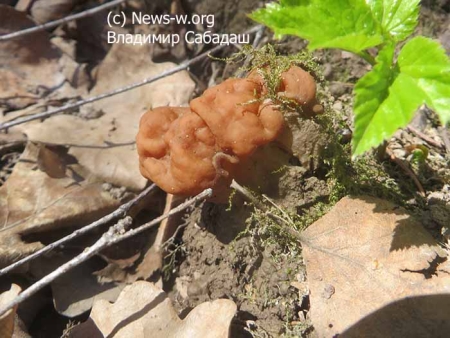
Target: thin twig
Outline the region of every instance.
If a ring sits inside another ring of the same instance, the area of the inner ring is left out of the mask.
[[[409,126],[407,127],[408,131],[409,131],[417,136],[429,144],[435,147],[442,149],[444,148],[444,144],[440,142],[436,141],[430,137],[423,133],[419,130],[411,126]]]
[[[14,126],[35,120],[49,117],[70,109],[76,108],[86,104],[98,101],[112,96],[117,95],[142,86],[156,81],[168,76],[186,69],[194,63],[227,46],[225,44],[214,47],[210,50],[199,55],[183,63],[156,76],[150,77],[138,82],[100,95],[77,101],[77,102],[65,105],[56,109],[23,117],[7,122],[0,124],[0,130],[5,130]],[[261,26],[255,26],[242,34],[250,34],[256,32]]]
[[[450,153],[450,140],[448,131],[446,127],[444,126],[439,128],[440,134],[443,140],[445,149],[447,153]]]
[[[169,212],[135,229],[124,232],[126,228],[131,224],[131,217],[128,216],[112,226],[110,228],[99,240],[80,254],[61,266],[32,285],[20,294],[11,302],[0,308],[0,317],[9,310],[27,299],[65,273],[84,262],[105,248],[110,246],[144,231],[153,228],[166,218],[185,209],[201,200],[210,197],[212,194],[212,189],[206,189],[201,193],[173,209]]]
[[[264,211],[268,210],[267,209],[264,204],[260,201],[247,189],[242,186],[234,180],[232,180],[230,187],[238,192],[245,197],[253,204],[260,209]]]
[[[149,194],[156,186],[154,183],[143,191],[136,197],[128,202],[122,205],[117,209],[111,213],[88,225],[75,231],[69,235],[62,238],[57,241],[50,244],[30,255],[0,270],[0,276],[4,275],[8,273],[18,267],[50,251],[65,243],[90,231],[100,226],[109,222],[114,219],[124,215],[135,205],[141,200]]]
[[[201,193],[174,208],[169,212],[159,217],[154,220],[143,225],[138,228],[129,231],[114,240],[111,244],[114,244],[127,238],[129,238],[137,234],[149,229],[153,227],[155,223],[158,223],[167,218],[185,209],[190,206],[195,204],[200,201],[212,196],[212,189],[208,188]]]
[[[194,58],[185,63],[166,71],[161,73],[156,76],[144,79],[143,81],[136,83],[105,93],[75,102],[75,103],[65,105],[59,108],[44,112],[31,115],[16,119],[12,121],[0,124],[0,130],[4,130],[17,125],[25,123],[31,121],[46,118],[58,114],[67,110],[79,107],[86,104],[94,102],[116,95],[120,94],[125,92],[139,87],[156,81],[163,78],[173,74],[186,69],[193,63],[198,60],[197,58],[206,56],[206,53],[200,55],[196,58]]]
[[[423,197],[427,196],[426,195],[425,191],[421,183],[415,174],[404,161],[395,156],[395,155],[389,147],[386,147],[386,153],[392,161],[402,168],[408,176],[412,179],[416,186],[419,191],[420,195]]]
[[[237,183],[238,182],[233,181],[231,186],[254,204],[254,206],[262,211],[280,226],[280,229],[286,232],[293,238],[297,240],[304,246],[310,247],[312,249],[328,254],[338,257],[346,261],[349,261],[353,263],[349,258],[332,251],[315,246],[310,239],[303,236],[299,231],[295,229],[295,225],[292,219],[289,217],[286,219],[282,217],[271,212],[267,206],[263,203],[258,200],[251,192]],[[267,200],[279,210],[281,210],[281,208],[275,205],[275,203],[266,197]],[[365,269],[363,265],[356,263],[360,266]]]
[[[277,215],[270,212],[266,206],[260,202],[254,206],[265,212],[266,215],[274,220],[279,225],[281,229],[287,232],[291,236],[299,241],[303,247],[307,247],[311,249],[340,259],[348,263],[359,267],[369,276],[374,278],[375,283],[377,283],[374,275],[372,269],[368,269],[365,265],[355,260],[340,253],[341,248],[329,249],[318,246],[314,243],[315,237],[304,237],[299,231],[295,229],[295,224],[290,220]],[[234,187],[238,192],[243,193],[245,197],[249,198],[253,201],[258,201],[258,199],[248,190],[236,183],[235,183]],[[391,291],[381,284],[378,283],[381,289],[388,293]],[[391,276],[398,277],[398,274],[391,273]],[[277,205],[277,209],[280,210],[280,209]],[[272,204],[273,202],[269,200]]]
[[[99,12],[115,6],[128,0],[115,0],[108,3],[103,4],[76,14],[70,15],[60,19],[52,21],[36,26],[15,32],[3,35],[0,36],[0,42],[23,36],[58,26],[58,25],[68,23],[68,22],[91,16]]]
[[[260,28],[256,32],[254,40],[252,44],[252,46],[255,50],[256,49],[263,36],[264,31],[265,27],[261,25]]]

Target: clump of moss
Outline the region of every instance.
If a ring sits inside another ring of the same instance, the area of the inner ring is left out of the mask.
[[[241,74],[248,73],[255,71],[261,76],[268,91],[262,96],[256,100],[262,102],[268,99],[279,105],[282,111],[295,111],[301,113],[302,109],[296,101],[278,95],[281,78],[282,73],[287,71],[292,66],[297,66],[308,72],[314,77],[316,81],[323,81],[323,77],[318,63],[315,57],[305,51],[300,52],[292,55],[278,55],[273,45],[268,44],[259,49],[255,49],[249,45],[244,46],[242,50],[225,59],[219,59],[231,63],[243,63],[244,65],[239,68],[237,72]],[[254,103],[252,101],[245,104]]]
[[[329,111],[316,119],[322,126],[327,134],[329,141],[322,155],[322,160],[325,167],[327,180],[331,191],[329,201],[333,205],[343,197],[347,195],[368,195],[385,199],[404,207],[410,208],[407,201],[418,197],[415,193],[416,190],[413,183],[405,180],[399,181],[394,178],[392,174],[397,171],[390,162],[381,162],[372,154],[367,154],[353,160],[351,158],[351,147],[349,143],[343,143],[340,135],[336,132],[339,128],[339,117]]]

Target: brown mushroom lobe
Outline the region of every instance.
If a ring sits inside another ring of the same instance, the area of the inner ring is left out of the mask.
[[[180,195],[195,195],[207,188],[213,188],[217,192],[229,186],[239,161],[248,157],[259,147],[276,139],[283,129],[284,119],[277,106],[269,100],[261,102],[260,98],[266,90],[262,79],[256,72],[252,72],[246,79],[229,79],[218,85],[208,89],[199,97],[191,101],[189,108],[161,107],[149,110],[142,116],[136,141],[139,157],[141,174],[156,183],[160,188],[169,193]],[[312,115],[319,109],[316,99],[316,85],[312,76],[298,66],[292,66],[282,74],[279,95],[297,102],[307,114]]]

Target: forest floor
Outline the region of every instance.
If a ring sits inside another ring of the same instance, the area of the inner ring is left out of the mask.
[[[450,311],[449,283],[450,157],[450,130],[440,125],[434,112],[423,105],[407,128],[398,131],[380,150],[351,161],[352,91],[354,84],[371,66],[353,54],[337,51],[316,51],[311,57],[321,70],[316,75],[319,101],[325,108],[325,114],[311,119],[291,118],[292,148],[289,152],[272,143],[258,150],[251,159],[254,180],[246,184],[258,203],[236,190],[223,204],[201,200],[164,222],[164,231],[151,229],[96,253],[91,259],[62,275],[18,306],[13,337],[100,337],[115,333],[122,337],[156,337],[153,332],[161,332],[160,337],[174,337],[191,332],[208,332],[210,337],[230,332],[230,337],[331,337],[345,332],[346,336],[381,336],[440,337],[449,329],[445,315]],[[141,114],[152,107],[185,105],[209,87],[240,74],[242,63],[225,60],[239,50],[229,45],[191,65],[187,71],[179,72],[147,85],[99,101],[74,107],[54,116],[17,125],[0,134],[0,268],[9,265],[113,211],[143,190],[148,182],[139,173],[138,158],[134,142]],[[136,45],[107,43],[108,29],[118,33],[171,34],[206,29],[197,25],[138,25],[128,22],[122,27],[107,27],[108,10],[52,29],[0,43],[0,124],[54,109],[158,75],[213,48],[209,45],[171,44]],[[214,15],[213,32],[240,33],[256,25],[245,16],[257,7],[259,1],[184,0],[171,2],[132,1],[110,10],[131,17],[133,12]],[[8,299],[92,246],[115,221],[111,221],[1,276],[0,305],[6,305]],[[10,0],[12,6],[0,5],[0,35],[31,27],[34,22],[46,22],[88,7],[92,3],[41,10],[38,1],[28,9]],[[439,39],[450,54],[450,8],[447,1],[424,1],[417,33]],[[130,210],[134,229],[155,218],[166,209],[184,202],[155,189]],[[271,42],[280,55],[292,55],[305,49],[307,42],[291,37],[275,41],[267,28],[250,36],[256,50]],[[12,283],[21,289],[10,290]],[[1,317],[1,326],[9,319]]]

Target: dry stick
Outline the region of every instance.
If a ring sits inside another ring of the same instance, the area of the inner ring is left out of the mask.
[[[0,36],[0,42],[23,36],[58,26],[58,25],[63,24],[82,18],[86,17],[91,16],[99,12],[115,6],[128,0],[115,0],[84,11],[76,14],[70,15],[66,17],[33,27]]]
[[[434,140],[430,137],[423,133],[419,130],[411,126],[409,126],[407,127],[408,131],[409,131],[417,136],[429,144],[435,147],[443,149],[446,146],[440,142],[438,142]]]
[[[426,195],[425,191],[421,183],[415,174],[404,161],[395,156],[395,155],[389,147],[386,147],[386,153],[392,161],[402,168],[408,176],[412,179],[416,186],[419,191],[420,195],[423,197],[427,196]]]
[[[206,189],[201,193],[173,209],[168,213],[161,216],[135,229],[124,232],[127,227],[131,224],[132,218],[128,216],[112,226],[110,228],[99,240],[80,254],[61,266],[32,285],[20,294],[11,302],[0,309],[0,317],[9,310],[27,299],[65,273],[92,257],[100,251],[112,245],[146,230],[153,228],[166,218],[185,209],[201,200],[210,197],[212,194],[212,189]]]
[[[107,223],[114,219],[124,215],[135,205],[141,200],[149,194],[157,185],[153,184],[148,187],[137,196],[133,199],[126,203],[122,205],[117,209],[111,213],[88,225],[75,231],[69,235],[66,236],[46,246],[32,254],[0,270],[0,276],[4,275],[10,272],[14,269],[46,253],[69,241],[86,233],[99,226]]]
[[[105,93],[92,97],[82,100],[80,100],[72,104],[68,104],[56,109],[41,113],[39,113],[16,119],[12,121],[0,124],[0,130],[4,130],[16,125],[22,124],[33,120],[40,119],[52,116],[65,111],[69,109],[76,108],[86,104],[94,102],[128,91],[153,82],[183,70],[187,68],[201,57],[206,56],[206,52],[197,57],[192,59],[188,62],[180,65],[151,78],[144,79],[143,81],[127,86]]]
[[[223,48],[229,45],[219,45],[179,65],[156,76],[144,79],[140,82],[135,83],[115,90],[82,100],[80,100],[72,104],[68,104],[56,109],[23,117],[7,122],[0,124],[0,130],[5,130],[11,127],[28,122],[33,120],[45,118],[65,111],[71,109],[79,107],[83,105],[101,100],[142,86],[151,83],[168,76],[186,69],[191,65],[210,54]],[[255,26],[242,34],[250,34],[256,32],[261,26]]]
[[[446,127],[444,126],[439,128],[440,134],[444,142],[444,146],[447,153],[450,153],[450,143],[449,134]]]
[[[321,248],[313,244],[310,239],[304,237],[300,232],[293,228],[294,224],[290,217],[286,219],[275,214],[271,212],[265,204],[257,199],[250,191],[243,187],[233,180],[231,186],[233,188],[253,203],[255,207],[263,211],[269,217],[273,220],[279,225],[281,229],[288,233],[291,236],[299,241],[302,245],[326,254],[332,255],[341,259],[357,265],[367,271],[367,270],[362,264],[352,261],[351,259],[331,250]],[[262,196],[267,200],[279,210],[284,214],[285,214],[276,204],[267,197]]]

